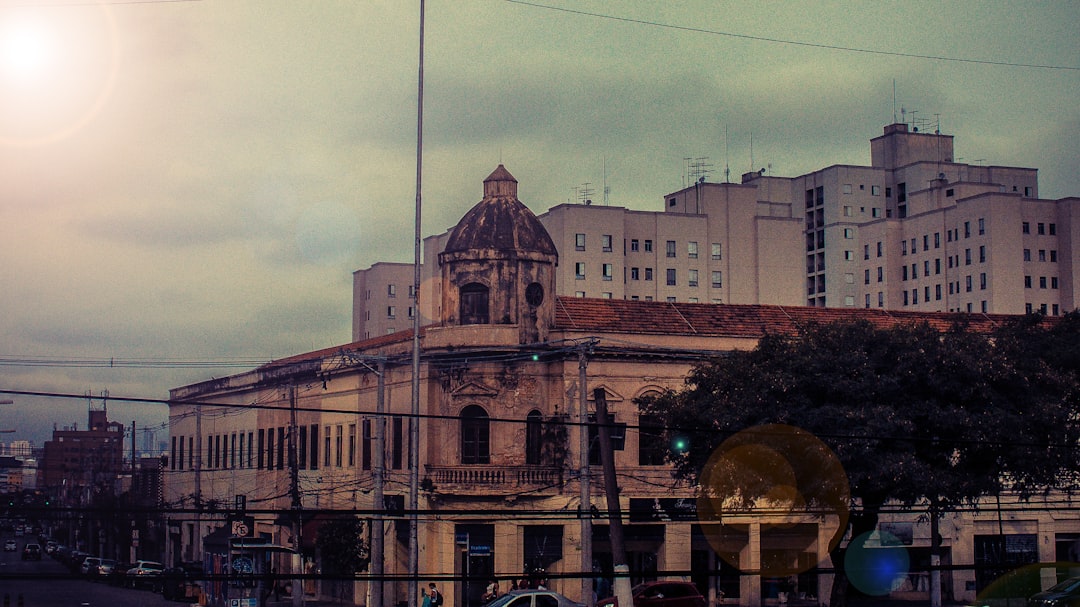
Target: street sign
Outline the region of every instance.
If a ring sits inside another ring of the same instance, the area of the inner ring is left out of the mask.
[[[250,537],[254,535],[254,517],[248,516],[238,516],[229,518],[230,531],[230,535],[234,537]]]

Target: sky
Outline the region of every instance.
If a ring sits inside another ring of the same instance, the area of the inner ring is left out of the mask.
[[[123,399],[165,399],[170,388],[242,371],[276,358],[349,342],[352,273],[380,261],[412,262],[416,199],[420,0],[0,0],[0,389],[67,396],[1,395],[0,442],[30,440],[40,447],[55,428],[86,427],[87,407],[107,407],[110,419],[136,428],[137,445],[167,439],[167,406]],[[445,232],[482,196],[482,180],[501,162],[519,180],[519,198],[538,214],[591,188],[594,203],[661,211],[663,196],[684,186],[689,157],[712,166],[712,182],[764,167],[770,175],[795,176],[836,164],[870,164],[869,141],[895,120],[916,120],[954,136],[958,162],[1039,168],[1041,198],[1080,196],[1080,2],[761,2],[617,0],[427,0],[424,20],[422,234]]]

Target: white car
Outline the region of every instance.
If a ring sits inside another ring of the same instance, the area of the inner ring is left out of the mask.
[[[164,569],[164,565],[158,562],[139,560],[126,572],[126,579],[128,587],[135,588],[141,586],[146,586],[157,587]]]
[[[13,539],[5,540],[4,551],[9,552],[13,552],[18,550],[18,546],[16,540]]]

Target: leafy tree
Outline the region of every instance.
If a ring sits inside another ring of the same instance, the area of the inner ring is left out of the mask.
[[[1050,326],[1037,317],[1026,317],[987,335],[958,324],[942,332],[926,324],[899,324],[881,329],[865,321],[809,325],[795,335],[765,335],[754,350],[736,352],[693,368],[682,389],[637,401],[643,412],[666,418],[670,435],[689,438],[689,448],[668,452],[678,477],[701,483],[702,472],[722,441],[749,428],[770,424],[787,424],[817,436],[835,453],[848,477],[852,507],[848,523],[854,537],[876,528],[878,513],[885,503],[927,507],[932,515],[1009,488],[1025,498],[1058,485],[1063,473],[1080,465],[1078,414],[1077,362],[1080,358],[1080,320],[1075,313]],[[843,605],[846,594],[842,551],[835,550],[832,563],[840,569],[831,604]],[[816,478],[813,465],[797,469],[800,486],[828,486],[830,479]],[[767,497],[768,484],[749,483],[741,489],[746,500]],[[804,495],[806,508],[829,507],[812,491]]]
[[[327,520],[317,529],[316,544],[319,551],[322,573],[334,579],[336,588],[335,595],[342,599],[346,589],[344,584],[351,584],[354,574],[367,568],[370,558],[369,547],[365,539],[363,520],[353,517],[346,517]]]

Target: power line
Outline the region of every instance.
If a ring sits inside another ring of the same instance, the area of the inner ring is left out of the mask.
[[[998,66],[1080,71],[1080,67],[1043,64],[1034,64],[943,56],[880,50],[807,42],[722,31],[619,16],[554,6],[523,0],[504,0],[510,3],[578,15],[623,22],[682,31],[771,43],[849,52],[921,59]]]

